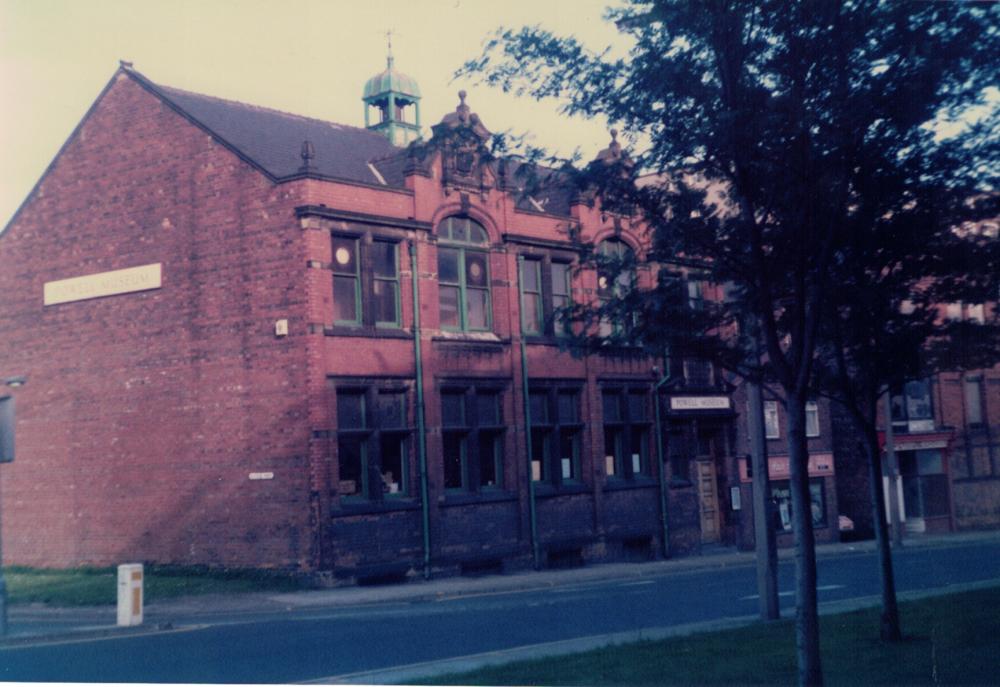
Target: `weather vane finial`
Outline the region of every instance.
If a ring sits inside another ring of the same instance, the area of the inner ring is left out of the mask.
[[[394,63],[394,58],[392,54],[392,37],[393,33],[392,29],[386,30],[387,48],[387,67],[391,69]]]

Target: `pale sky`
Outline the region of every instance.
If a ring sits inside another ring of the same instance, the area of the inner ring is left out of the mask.
[[[0,0],[0,232],[117,68],[119,59],[132,61],[136,69],[155,83],[351,125],[364,126],[361,90],[366,79],[385,68],[387,29],[392,29],[396,68],[414,77],[422,90],[421,113],[425,128],[456,107],[458,89],[468,90],[468,103],[490,130],[534,134],[533,143],[566,156],[578,147],[588,159],[609,142],[605,121],[572,120],[558,113],[555,101],[540,103],[462,81],[452,81],[452,74],[465,60],[480,55],[483,40],[499,26],[516,27],[539,24],[560,34],[574,35],[595,51],[610,46],[620,55],[627,47],[613,26],[601,20],[605,8],[617,0],[285,0]]]

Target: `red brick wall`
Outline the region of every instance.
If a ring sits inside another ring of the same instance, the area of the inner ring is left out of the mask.
[[[305,335],[304,252],[293,208],[303,202],[297,185],[276,186],[120,72],[0,240],[0,354],[4,374],[26,374],[29,383],[18,391],[18,462],[2,467],[5,563],[59,566],[134,561],[308,567],[315,555],[309,520],[309,433],[304,348],[297,343]],[[44,282],[151,263],[162,263],[163,286],[157,290],[42,307]],[[273,333],[275,319],[289,318],[291,336],[278,340]],[[249,472],[274,472],[274,480],[249,481]]]

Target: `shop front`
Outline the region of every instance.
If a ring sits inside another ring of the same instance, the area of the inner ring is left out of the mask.
[[[953,530],[952,504],[949,468],[949,457],[952,432],[934,432],[912,433],[894,437],[894,451],[898,468],[898,477],[895,485],[900,518],[908,533],[945,532]],[[883,484],[885,491],[887,515],[889,512],[889,487],[888,460],[883,459]],[[885,438],[884,433],[880,435],[880,444],[885,452]]]

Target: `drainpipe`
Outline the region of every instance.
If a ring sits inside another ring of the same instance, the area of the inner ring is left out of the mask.
[[[663,551],[664,558],[670,558],[669,533],[669,521],[667,491],[663,450],[663,443],[660,401],[659,389],[670,380],[670,368],[667,356],[664,356],[665,375],[654,385],[654,418],[656,445],[656,453],[658,461],[658,477],[660,497]]]
[[[517,261],[520,329],[520,346],[523,400],[525,423],[525,436],[527,463],[527,471],[529,494],[529,507],[531,540],[534,564],[535,570],[540,569],[541,563],[540,551],[537,530],[537,520],[535,496],[535,486],[533,476],[533,462],[531,432],[531,419],[529,383],[525,337],[524,331],[523,274],[523,255],[518,255]]]
[[[423,563],[425,580],[430,578],[430,535],[428,481],[426,455],[426,433],[424,411],[425,407],[423,382],[420,322],[420,310],[416,242],[411,240],[409,247],[411,263],[413,302],[413,327],[417,402],[416,404],[417,444],[421,497],[423,547],[424,559]]]

